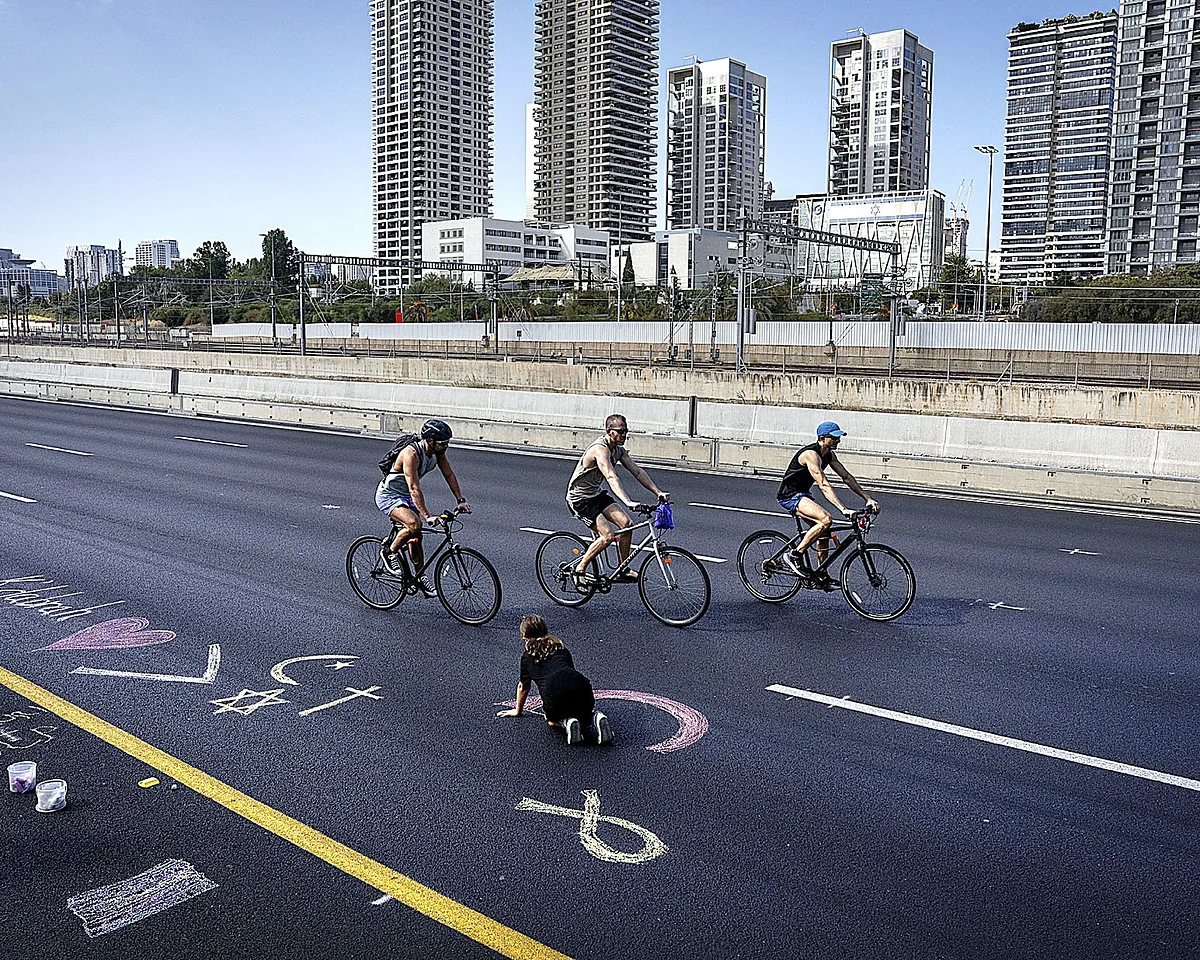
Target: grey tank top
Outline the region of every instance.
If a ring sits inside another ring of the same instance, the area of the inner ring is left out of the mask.
[[[598,465],[584,466],[589,452],[598,445],[607,445],[606,439],[602,437],[590,445],[582,454],[568,485],[566,496],[567,503],[578,503],[596,496],[601,492],[604,476]],[[610,459],[614,465],[619,462],[626,450],[621,444],[609,450]]]
[[[391,495],[411,497],[411,492],[406,478],[400,465],[400,455],[396,461],[396,469],[381,480],[377,493],[385,493]],[[421,479],[437,465],[437,454],[426,453],[424,441],[420,441],[413,445],[418,454],[417,476]]]

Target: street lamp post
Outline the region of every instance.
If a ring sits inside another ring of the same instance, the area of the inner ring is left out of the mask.
[[[990,239],[994,156],[1000,151],[993,145],[976,145],[973,149],[988,156],[989,164],[984,256],[983,260],[982,309],[982,319],[986,320],[988,305],[988,285],[990,269]]]

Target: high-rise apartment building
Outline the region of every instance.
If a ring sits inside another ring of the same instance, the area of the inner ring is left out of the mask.
[[[423,222],[491,214],[493,155],[493,0],[370,0],[372,35],[374,251],[381,258],[420,259]],[[376,273],[377,285],[382,292],[393,292],[414,277],[413,271],[383,264]]]
[[[1021,23],[1009,34],[1008,87],[1002,194],[1000,280],[1007,283],[1046,283],[1059,274],[1088,277],[1104,274],[1106,265],[1108,191],[1117,49],[1117,16],[1115,12],[1045,20],[1039,24]]]
[[[753,219],[762,214],[764,196],[766,103],[766,78],[747,69],[744,63],[727,58],[670,69],[667,81],[666,225],[669,230],[699,228],[722,231],[735,230],[743,210]]]
[[[929,186],[930,138],[933,78],[933,52],[919,43],[916,36],[903,29],[837,40],[831,45],[831,91],[830,146],[827,187],[830,198],[925,191]]]
[[[1197,261],[1198,219],[1200,215],[1200,69],[1195,58],[1200,57],[1200,2],[1196,0],[1123,0],[1120,6],[1117,79],[1108,228],[1108,272],[1145,275],[1154,270]]]
[[[171,269],[181,258],[177,240],[156,240],[139,242],[135,248],[135,265],[139,267],[162,268]]]
[[[124,275],[124,252],[120,241],[116,249],[108,248],[103,245],[73,246],[68,248],[64,263],[66,284],[69,288],[79,284],[87,286],[96,286],[106,281],[111,277]]]
[[[535,204],[537,220],[554,223],[577,223],[608,231],[619,242],[649,239],[654,221],[659,13],[659,0],[535,0]]]

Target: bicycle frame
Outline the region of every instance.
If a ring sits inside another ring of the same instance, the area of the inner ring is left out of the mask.
[[[848,534],[844,538],[840,539],[836,546],[827,552],[825,559],[809,569],[812,574],[826,573],[838,558],[845,554],[847,560],[865,544],[865,535],[872,523],[870,515],[858,513],[856,521],[834,521],[829,532],[830,536],[837,534]],[[770,559],[774,561],[778,561],[784,552],[797,549],[806,534],[807,530],[801,530],[789,541],[786,547]]]
[[[632,537],[634,531],[644,527],[649,527],[647,534],[637,545],[631,545],[629,556],[624,563],[616,563],[617,556],[615,552],[618,546],[615,542],[605,547],[594,560],[603,570],[602,580],[595,588],[600,592],[608,592],[612,585],[613,578],[630,570],[635,558],[647,551],[654,553],[663,569],[664,578],[670,579],[668,570],[662,560],[658,547],[667,531],[653,526],[653,515],[646,519],[624,530],[621,535],[628,534]]]
[[[413,575],[407,542],[398,554],[402,561],[403,576],[398,578],[385,572],[380,577],[387,579],[398,579],[406,586],[424,575],[433,568],[434,563],[444,550],[454,545],[453,530],[462,528],[462,521],[452,517],[448,519],[443,514],[443,521],[439,527],[444,539],[430,552],[425,553],[424,565]],[[401,526],[393,522],[386,543],[392,543]],[[424,543],[425,534],[439,528],[427,528],[423,527],[419,535]]]

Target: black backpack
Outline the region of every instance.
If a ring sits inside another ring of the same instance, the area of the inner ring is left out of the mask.
[[[400,453],[409,446],[419,442],[421,438],[415,434],[402,434],[378,463],[380,471],[386,476],[392,472],[397,459]]]

